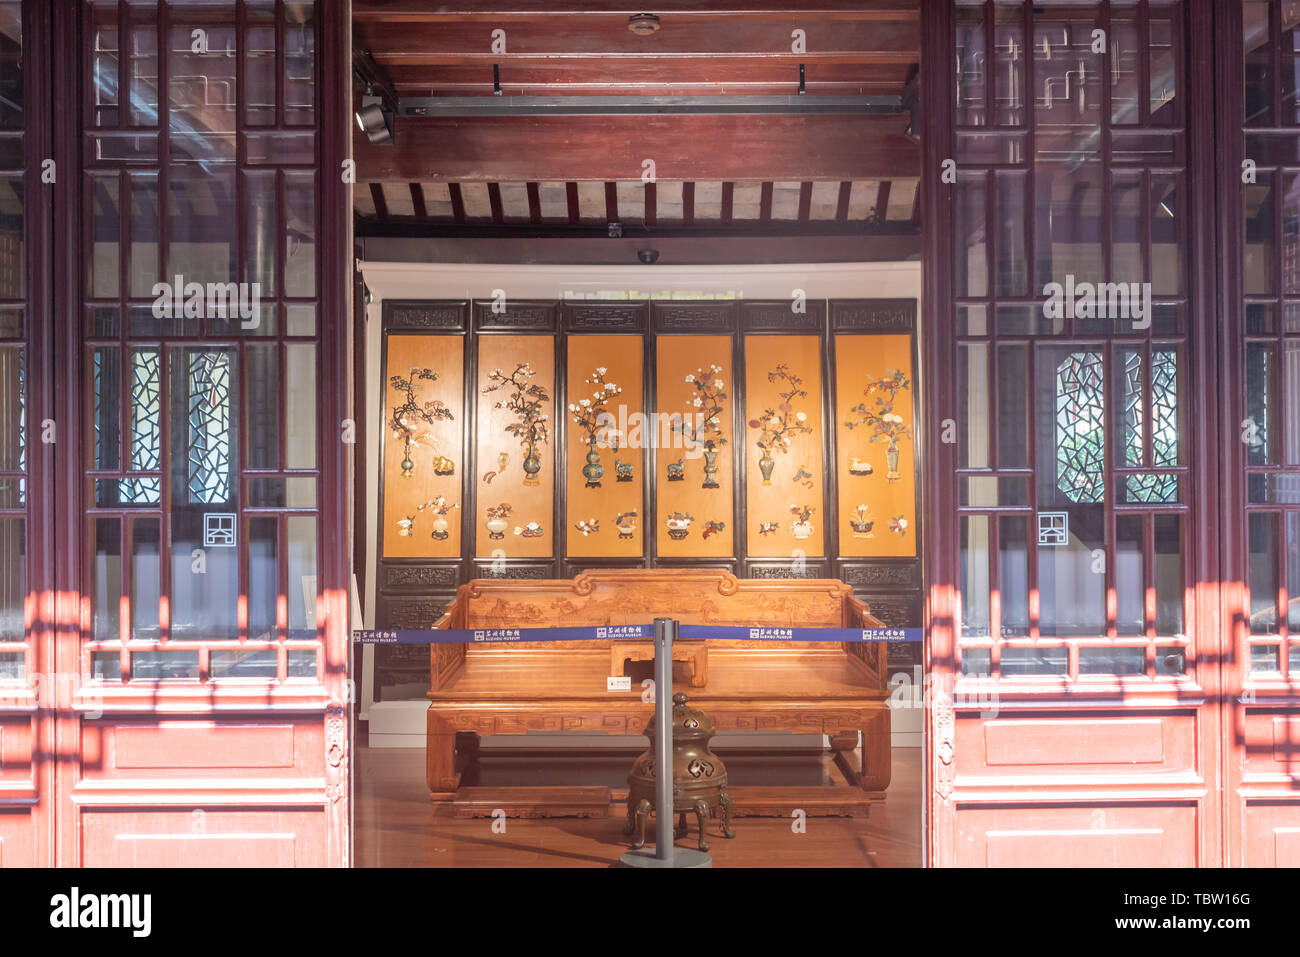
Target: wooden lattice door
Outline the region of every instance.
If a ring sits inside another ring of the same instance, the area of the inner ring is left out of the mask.
[[[1213,311],[1213,120],[1209,45],[1210,3],[1116,1],[1051,5],[969,2],[927,4],[927,312],[928,393],[935,420],[926,443],[932,522],[929,555],[929,860],[940,865],[1216,865],[1223,855],[1220,737],[1225,636],[1219,624],[1219,502],[1217,492],[1216,326]]]
[[[346,368],[346,202],[343,185],[346,5],[231,0],[219,4],[92,2],[54,4],[52,33],[63,68],[55,76],[54,151],[55,283],[58,332],[50,365],[58,384],[50,402],[59,433],[49,505],[41,517],[56,534],[54,661],[70,687],[54,712],[56,863],[72,865],[340,865],[348,863]]]

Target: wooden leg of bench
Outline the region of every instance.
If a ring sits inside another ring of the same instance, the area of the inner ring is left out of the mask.
[[[860,785],[865,790],[879,791],[887,789],[890,783],[892,772],[890,713],[887,708],[883,707],[870,715],[863,727],[863,755]]]
[[[426,772],[427,783],[430,791],[446,793],[456,791],[460,784],[460,777],[455,770],[455,760],[456,754],[455,743],[456,735],[453,726],[430,709],[427,719]]]

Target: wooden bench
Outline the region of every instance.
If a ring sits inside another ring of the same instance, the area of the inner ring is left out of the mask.
[[[603,569],[583,572],[572,580],[476,580],[462,586],[435,628],[472,629],[646,624],[656,617],[672,617],[685,624],[787,627],[884,627],[839,580],[740,580],[724,569]],[[432,645],[426,780],[435,800],[450,800],[461,784],[456,764],[456,735],[465,731],[481,735],[550,732],[641,734],[653,711],[634,682],[632,692],[608,692],[606,679],[611,673],[611,641]],[[862,759],[850,782],[865,791],[883,791],[891,781],[890,730],[885,644],[718,640],[707,642],[707,668],[697,663],[692,674],[703,679],[703,687],[680,686],[712,719],[719,732],[783,731],[829,735],[835,749],[856,748],[858,730],[863,734]]]

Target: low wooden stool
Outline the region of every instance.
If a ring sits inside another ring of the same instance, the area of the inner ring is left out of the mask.
[[[672,648],[672,660],[690,663],[689,687],[706,687],[708,672],[707,642],[703,640],[674,642]],[[611,675],[623,677],[625,660],[640,661],[653,661],[655,657],[654,642],[642,639],[611,639],[610,647],[611,659]]]

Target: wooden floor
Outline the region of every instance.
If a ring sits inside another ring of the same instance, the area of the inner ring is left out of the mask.
[[[359,745],[356,751],[356,796],[353,858],[358,867],[509,867],[614,866],[627,846],[622,832],[625,805],[612,803],[608,818],[508,819],[505,834],[493,832],[491,819],[455,819],[446,805],[433,805],[424,782],[424,749],[373,749]],[[789,819],[745,817],[736,822],[737,835],[732,841],[722,837],[715,821],[710,823],[709,836],[714,867],[879,867],[920,866],[921,811],[920,748],[897,748],[893,750],[893,778],[884,800],[872,808],[867,819],[809,817],[804,834],[793,833]],[[694,837],[684,837],[677,846],[694,847]]]

